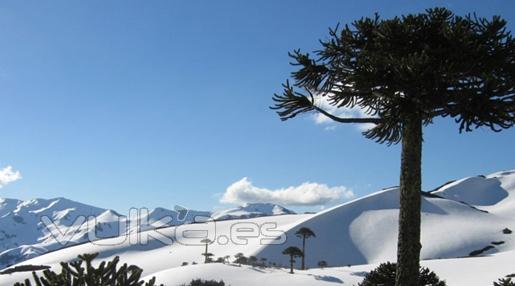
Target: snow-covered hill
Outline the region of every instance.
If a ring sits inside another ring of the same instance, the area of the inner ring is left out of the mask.
[[[187,285],[191,280],[201,278],[208,280],[224,281],[226,285],[237,286],[255,286],[268,285],[287,286],[291,285],[308,286],[325,286],[346,285],[355,286],[361,281],[366,273],[378,266],[377,264],[367,264],[348,267],[313,268],[305,271],[296,270],[294,275],[289,274],[289,269],[283,268],[258,268],[244,265],[240,266],[235,264],[230,265],[218,264],[202,264],[171,268],[152,274],[145,279],[156,277],[157,281],[163,282],[167,286]],[[513,263],[515,256],[513,250],[492,256],[469,258],[461,258],[434,260],[426,260],[421,262],[422,266],[427,267],[433,271],[450,286],[492,286],[493,282],[506,275],[514,273]]]
[[[493,247],[487,253],[502,251],[513,247],[512,237],[502,233],[503,228],[515,229],[515,171],[497,173],[487,176],[465,178],[443,186],[437,190],[422,197],[422,259],[450,258],[468,256],[471,252],[489,246]],[[309,227],[317,233],[324,233],[310,242],[310,247],[317,250],[312,252],[310,266],[314,266],[317,260],[326,260],[331,265],[338,265],[374,263],[395,259],[396,248],[399,195],[397,188],[390,188],[331,209],[303,221],[299,225]],[[270,246],[260,250],[258,255],[268,256],[281,250],[281,246]],[[286,232],[289,237],[294,236],[295,228]],[[340,245],[330,249],[326,245]],[[491,244],[496,241],[498,245]]]
[[[250,218],[275,215],[294,214],[294,212],[281,206],[275,204],[267,203],[248,203],[244,205],[236,208],[214,212],[211,217],[215,220],[223,220],[241,218]]]
[[[123,262],[140,266],[148,277],[155,276],[166,285],[178,285],[194,278],[225,279],[231,286],[272,284],[277,285],[328,285],[336,283],[350,285],[361,280],[364,274],[381,262],[395,260],[397,235],[398,193],[397,188],[389,188],[316,214],[288,215],[217,221],[162,228],[157,232],[152,230],[142,233],[133,233],[124,238],[112,238],[67,248],[40,256],[22,263],[58,267],[60,261],[68,261],[83,253],[100,252],[99,259],[110,259],[118,254]],[[451,285],[489,285],[498,278],[515,272],[510,261],[515,261],[515,244],[511,230],[515,230],[515,170],[467,178],[448,183],[430,193],[425,193],[422,199],[422,254],[423,264],[431,268]],[[202,265],[190,265],[194,262],[201,263],[204,245],[198,242],[204,237],[190,234],[207,234],[214,242],[209,245],[209,251],[217,257],[232,256],[240,252],[246,255],[266,259],[267,265],[288,266],[288,257],[281,254],[282,250],[291,245],[300,246],[302,241],[294,234],[300,227],[310,227],[316,234],[316,238],[311,238],[307,241],[306,260],[308,267],[315,268],[318,261],[325,260],[333,268],[302,271],[297,275],[289,275],[282,269],[271,268],[259,269],[245,266],[212,264]],[[26,277],[29,273],[19,273],[11,275],[0,275],[0,285],[6,285]],[[191,266],[181,266],[185,261]],[[143,235],[145,243],[141,243]]]
[[[88,217],[98,217],[97,223],[100,228],[103,225],[110,225],[109,223],[112,218],[107,216],[107,210],[86,205],[62,198],[58,198],[49,200],[41,199],[36,199],[24,201],[11,199],[0,199],[0,268],[8,264],[19,261],[24,258],[28,258],[36,256],[49,250],[55,249],[66,245],[61,245],[56,241],[52,235],[52,231],[60,231],[64,232],[63,241],[68,240],[67,237],[72,242],[77,242],[86,241],[88,231],[85,224],[81,227],[77,225],[73,227],[74,222],[83,220],[78,220],[79,216]],[[98,229],[99,235],[104,235],[111,236],[115,234],[108,226],[101,231]],[[44,216],[55,223],[47,228],[42,220]],[[66,232],[66,229],[74,227],[74,232]]]
[[[157,208],[151,211],[141,209],[129,215],[130,219],[113,211],[83,204],[63,198],[49,199],[34,199],[26,201],[0,198],[0,268],[52,251],[68,246],[84,242],[121,235],[126,232],[133,233],[151,229],[188,223],[202,219],[228,219],[287,214],[293,213],[281,206],[266,204],[251,204],[238,208],[221,211],[214,213],[207,211],[195,211],[177,207],[173,210],[162,208]]]

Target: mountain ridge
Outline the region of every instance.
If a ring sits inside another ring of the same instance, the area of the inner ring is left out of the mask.
[[[124,231],[122,227],[124,222],[129,233],[194,222],[197,217],[221,220],[285,214],[289,214],[294,212],[277,205],[278,212],[273,212],[263,208],[252,212],[246,212],[243,207],[235,208],[218,212],[224,214],[213,217],[215,212],[188,210],[181,208],[171,210],[159,207],[149,211],[140,208],[136,218],[120,214],[114,210],[101,208],[85,204],[62,197],[48,199],[38,199],[21,200],[9,198],[0,198],[0,223],[2,227],[0,231],[0,269],[12,264],[52,251],[91,240],[97,240],[122,235]],[[138,221],[138,224],[130,223],[131,219]]]
[[[113,259],[117,255],[123,263],[138,265],[143,269],[146,279],[156,276],[158,282],[167,285],[187,283],[193,279],[222,279],[233,286],[244,285],[257,286],[268,282],[274,285],[288,285],[292,278],[300,285],[331,286],[336,282],[351,285],[359,283],[365,274],[380,263],[388,261],[394,262],[396,257],[399,204],[399,190],[395,187],[379,191],[314,214],[290,214],[229,220],[212,221],[160,228],[158,234],[171,239],[170,243],[162,241],[159,237],[146,236],[148,240],[145,244],[139,241],[141,234],[156,234],[151,231],[147,233],[130,233],[128,239],[108,238],[99,243],[86,243],[45,254],[25,261],[21,264],[45,265],[59,271],[59,262],[75,260],[78,254],[99,252],[97,261]],[[515,258],[515,169],[482,176],[465,177],[443,185],[429,195],[422,196],[421,255],[421,265],[427,265],[451,285],[483,286],[513,272],[510,262]],[[265,269],[237,264],[201,264],[206,246],[199,237],[187,238],[182,234],[199,230],[213,231],[209,251],[216,258],[233,257],[240,252],[247,257],[255,256],[260,261],[264,261],[271,266]],[[302,239],[295,234],[302,227],[309,227],[316,235],[306,241],[306,266],[312,270],[296,271],[299,275],[288,274],[289,257],[282,254],[283,249],[292,246],[302,247]],[[11,275],[0,275],[0,284],[8,285],[28,278],[30,273],[19,273]],[[318,262],[324,260],[331,269],[315,269]],[[463,275],[464,268],[470,271]]]

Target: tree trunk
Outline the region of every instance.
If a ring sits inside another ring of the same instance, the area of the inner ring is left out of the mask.
[[[208,259],[207,252],[208,254],[208,243],[206,243],[205,248],[205,254],[204,252],[205,256],[205,260],[204,263],[207,263]]]
[[[399,223],[398,242],[397,261],[396,286],[413,286],[418,285],[420,252],[421,248],[420,239],[421,209],[421,164],[422,142],[422,121],[418,118],[414,118],[405,123],[402,130],[402,147],[401,164],[400,187],[400,202]]]
[[[290,264],[290,274],[293,274],[294,273],[293,269],[293,265],[294,261],[293,257],[291,257]]]
[[[305,270],[305,242],[306,238],[307,237],[303,236],[302,249],[302,253],[303,251],[302,255],[301,260],[302,258],[301,263],[301,270]]]

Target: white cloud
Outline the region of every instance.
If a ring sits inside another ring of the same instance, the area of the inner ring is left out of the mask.
[[[274,203],[284,205],[309,206],[324,205],[331,202],[335,202],[344,199],[350,199],[354,197],[354,193],[349,189],[343,186],[330,187],[324,184],[305,182],[298,186],[294,186],[273,190],[254,186],[248,178],[246,177],[232,184],[228,187],[220,200],[223,203],[235,203],[239,204],[246,203],[259,203],[257,202]]]
[[[0,189],[8,184],[21,179],[22,177],[20,172],[18,171],[14,171],[11,166],[7,166],[2,169],[0,169]]]
[[[363,109],[355,107],[356,108],[339,108],[329,103],[326,97],[319,95],[315,97],[315,105],[321,108],[331,114],[338,117],[343,118],[359,118],[372,117],[366,113]],[[334,130],[338,123],[329,118],[323,114],[318,112],[312,115],[314,123],[321,125],[325,125],[325,130]],[[374,127],[376,125],[372,123],[363,123],[357,124],[356,122],[355,126],[361,131],[365,131]]]

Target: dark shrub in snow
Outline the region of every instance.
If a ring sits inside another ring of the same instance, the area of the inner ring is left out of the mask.
[[[324,260],[320,261],[319,261],[317,265],[321,268],[323,269],[324,268],[328,266],[328,263]]]
[[[387,263],[383,263],[366,275],[363,281],[358,286],[375,286],[379,285],[388,286],[395,286],[396,264],[388,262]],[[445,281],[440,281],[439,277],[435,273],[424,267],[420,267],[419,286],[446,286]]]
[[[186,286],[225,286],[225,283],[222,281],[209,280],[205,280],[195,279],[197,280],[193,280]],[[182,285],[185,286],[187,285]]]
[[[43,271],[43,275],[39,276],[33,272],[34,285],[59,286],[63,285],[86,286],[99,286],[103,285],[116,286],[155,286],[155,277],[146,283],[140,279],[143,270],[137,266],[125,264],[118,268],[119,256],[108,262],[103,261],[96,268],[92,264],[92,260],[96,258],[98,253],[93,254],[84,254],[78,256],[78,260],[70,262],[61,262],[61,272],[57,273],[49,269]],[[33,285],[29,278],[22,282],[14,284],[14,286],[29,286]]]
[[[498,282],[494,282],[493,285],[496,286],[515,286],[515,282],[512,281],[511,278],[500,278]]]

